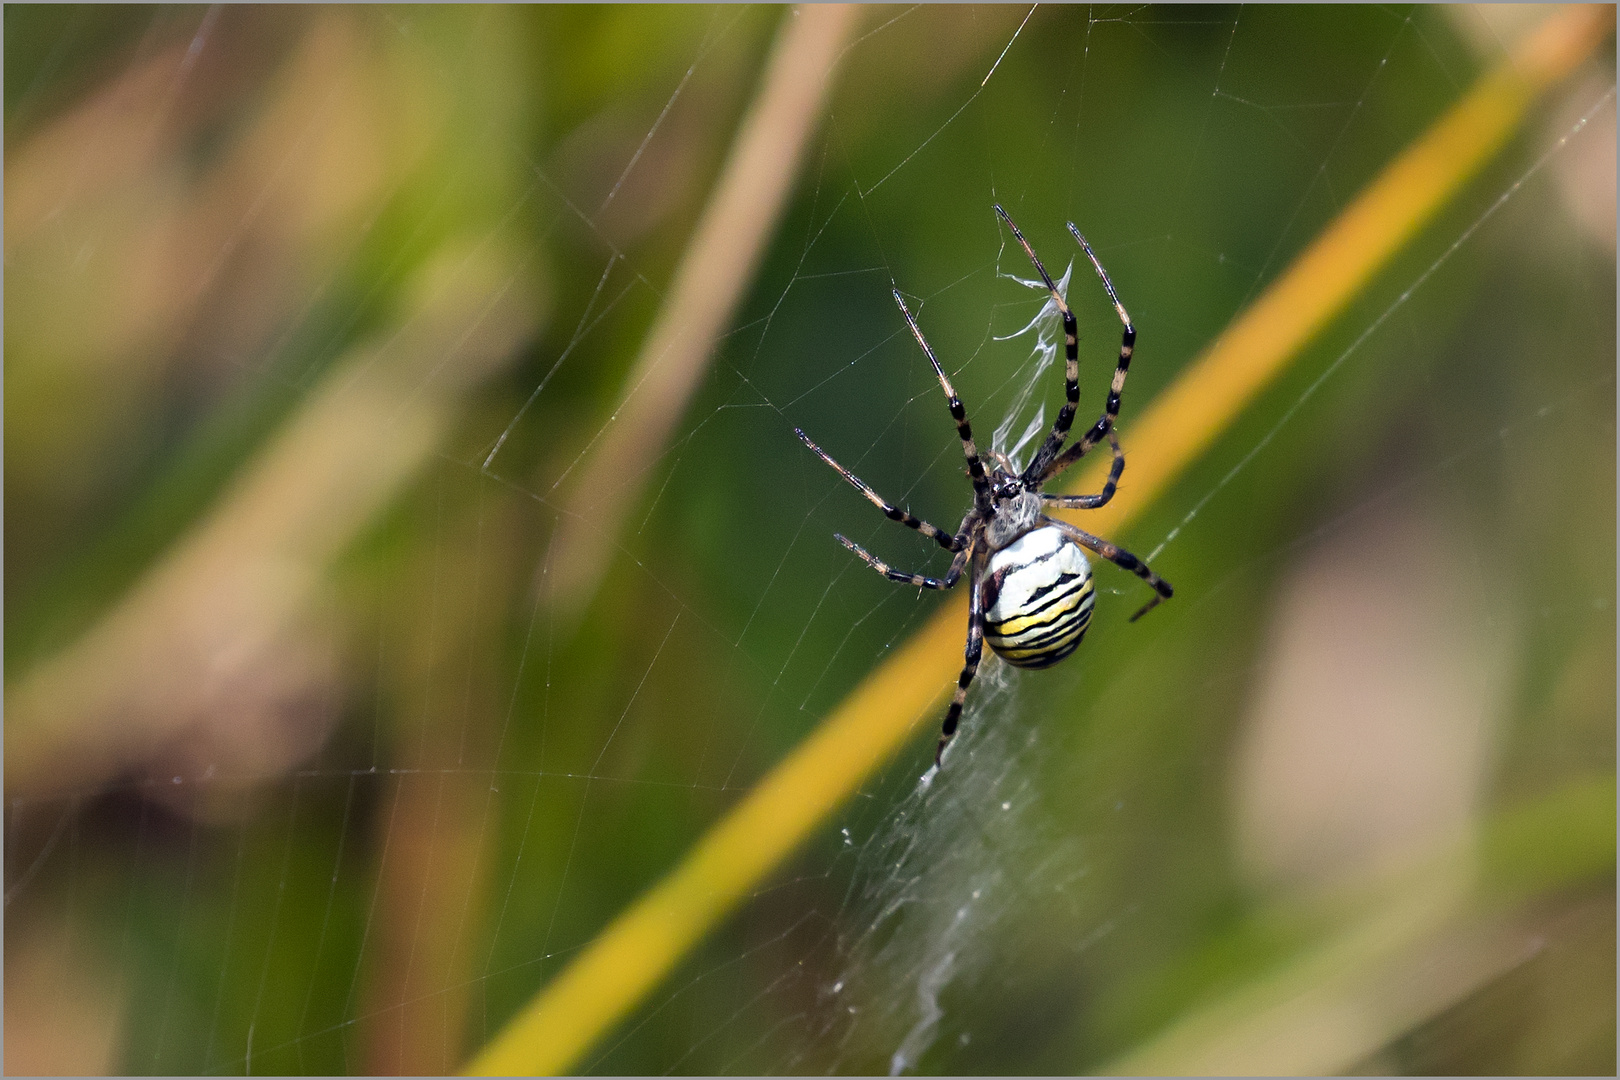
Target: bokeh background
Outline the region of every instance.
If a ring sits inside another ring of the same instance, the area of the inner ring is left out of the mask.
[[[798,425],[882,491],[938,522],[955,523],[967,492],[938,390],[887,294],[905,290],[983,432],[1003,420],[1027,372],[1038,296],[990,210],[1003,201],[1055,271],[1076,256],[1062,223],[1087,231],[1141,333],[1121,428],[1202,349],[1379,169],[1529,31],[1537,11],[1423,7],[868,8],[850,29],[782,214],[691,397],[608,497],[624,504],[595,590],[561,603],[576,575],[554,544],[717,177],[790,12],[772,7],[5,7],[5,1055],[9,1072],[443,1072],[458,1067],[929,614],[939,599],[888,585],[831,541],[836,529],[903,565],[944,567],[919,539],[885,523],[792,437]],[[579,1066],[608,1073],[886,1071],[899,1046],[922,1072],[1081,1072],[1137,1063],[1154,1071],[1613,1072],[1615,1068],[1615,69],[1609,46],[1533,109],[1517,137],[1121,540],[1176,583],[1176,600],[1129,626],[1141,589],[1107,567],[1091,637],[1072,661],[1033,676],[989,672],[968,776],[1018,777],[1016,830],[964,796],[914,833],[895,829],[933,748],[933,724]],[[957,860],[996,885],[985,915],[968,913],[941,968],[924,932],[875,941],[895,843]],[[1082,262],[1069,295],[1081,322],[1083,414],[1100,404],[1119,326]],[[913,998],[940,1010],[919,1039]]]

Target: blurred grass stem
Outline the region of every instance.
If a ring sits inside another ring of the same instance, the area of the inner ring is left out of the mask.
[[[1281,924],[1318,921],[1335,910],[1355,912],[1352,918],[1326,920],[1336,930],[1277,965],[1180,1016],[1167,1028],[1098,1070],[1102,1075],[1320,1075],[1358,1072],[1357,1066],[1413,1027],[1520,965],[1546,946],[1549,929],[1580,887],[1613,881],[1615,862],[1615,788],[1612,777],[1574,782],[1532,803],[1497,813],[1484,821],[1478,835],[1440,845],[1407,869],[1320,896],[1303,905],[1278,905],[1256,919]],[[1527,913],[1513,911],[1518,901],[1567,889],[1560,906],[1541,905]],[[1547,852],[1549,835],[1563,838]]]
[[[821,111],[833,70],[859,14],[851,4],[808,4],[789,11],[766,68],[762,86],[743,121],[725,165],[673,277],[671,287],[626,381],[623,394],[573,484],[551,553],[554,606],[569,621],[588,604],[613,553],[623,516],[638,501],[637,494],[648,469],[658,460],[705,370],[721,333],[741,299],[792,190],[803,154]]]
[[[581,1056],[643,999],[695,945],[905,742],[917,720],[928,718],[959,669],[967,598],[958,593],[930,622],[857,686],[831,716],[693,847],[678,867],[626,911],[530,1002],[468,1067],[478,1074],[563,1073],[579,1066]],[[1329,226],[1131,427],[1131,493],[1088,517],[1088,530],[1115,534],[1197,457],[1428,220],[1505,144],[1534,100],[1588,57],[1613,27],[1613,7],[1569,7],[1550,17],[1507,61],[1481,78],[1465,96],[1383,170]],[[1098,461],[1069,490],[1097,490],[1108,462]],[[645,436],[639,425],[620,425],[624,438]],[[649,396],[662,411],[670,402]]]
[[[170,549],[111,611],[74,643],[39,664],[6,690],[5,782],[8,799],[94,785],[184,744],[248,742],[243,730],[259,719],[297,729],[295,681],[309,659],[308,621],[329,565],[442,444],[468,393],[509,359],[533,331],[543,300],[538,284],[521,259],[492,241],[474,247],[452,244],[424,268],[399,322],[337,363],[208,514]],[[262,771],[286,766],[279,758]]]

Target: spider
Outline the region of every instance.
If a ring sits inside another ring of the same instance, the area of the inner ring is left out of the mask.
[[[1021,668],[1046,668],[1076,650],[1090,622],[1096,594],[1084,548],[1137,575],[1156,591],[1151,600],[1130,617],[1133,622],[1173,593],[1172,587],[1132,553],[1042,512],[1044,507],[1095,509],[1111,501],[1123,471],[1124,457],[1115,428],[1136,332],[1107,274],[1087,241],[1071,221],[1067,226],[1096,271],[1125,329],[1104,412],[1076,443],[1064,448],[1079,401],[1077,322],[1034,250],[1000,204],[993,208],[1032,261],[1062,317],[1065,340],[1065,401],[1047,438],[1021,474],[1005,455],[992,451],[989,470],[980,458],[964,407],[897,288],[891,293],[940,382],[960,437],[975,501],[955,533],[946,532],[889,503],[795,427],[797,437],[888,517],[931,538],[954,556],[943,579],[898,571],[839,533],[834,538],[888,580],[935,590],[951,589],[969,568],[971,589],[965,663],[943,722],[935,756],[936,768],[954,735],[986,641],[1006,662]],[[1105,438],[1114,456],[1103,490],[1093,495],[1057,495],[1041,489]]]

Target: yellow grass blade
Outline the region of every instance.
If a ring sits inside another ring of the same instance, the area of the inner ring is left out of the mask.
[[[476,1075],[565,1072],[664,977],[686,953],[901,745],[953,682],[960,663],[966,599],[960,596],[860,684],[828,719],[694,846],[678,867],[625,912],[528,1004],[468,1067]],[[1131,429],[1131,496],[1088,516],[1088,528],[1115,533],[1198,456],[1236,415],[1507,140],[1534,99],[1588,57],[1613,26],[1614,8],[1572,7],[1552,17],[1503,65],[1490,73],[1382,172],[1275,282],[1205,351]],[[1074,489],[1097,490],[1108,463],[1102,461],[1077,479]]]

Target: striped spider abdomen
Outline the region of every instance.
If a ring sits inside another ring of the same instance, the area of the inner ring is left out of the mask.
[[[1096,594],[1089,563],[1081,547],[1056,527],[1044,526],[1027,531],[1013,543],[991,555],[983,584],[986,643],[1008,663],[1023,668],[1045,668],[1067,657],[1078,647],[1091,620]]]

